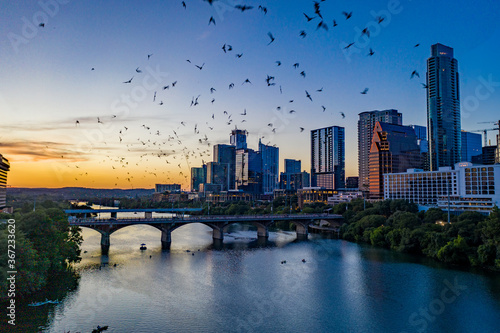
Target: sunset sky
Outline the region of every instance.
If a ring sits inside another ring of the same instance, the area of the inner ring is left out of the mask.
[[[472,130],[495,127],[481,122],[496,121],[500,118],[500,32],[498,25],[500,2],[496,0],[462,1],[354,1],[327,0],[319,4],[327,29],[318,28],[319,16],[308,22],[304,14],[315,17],[313,1],[257,1],[221,0],[210,3],[200,0],[173,1],[111,1],[44,0],[38,1],[0,1],[0,110],[1,114],[0,153],[11,162],[8,185],[16,187],[54,187],[77,186],[100,188],[152,188],[155,183],[180,182],[185,190],[189,188],[190,168],[212,160],[213,144],[228,143],[230,131],[236,126],[249,132],[248,146],[257,150],[258,140],[280,147],[280,170],[285,158],[301,159],[303,170],[310,170],[310,130],[333,125],[346,127],[346,176],[357,176],[357,120],[359,112],[392,108],[403,112],[403,124],[426,125],[426,92],[421,83],[425,83],[426,63],[432,44],[440,43],[453,47],[459,67],[462,116],[462,130]],[[274,76],[271,87],[266,82],[266,75]],[[254,7],[242,12],[235,5]],[[370,37],[360,34],[365,27],[369,29]],[[415,69],[421,77],[409,78]],[[267,14],[258,9],[259,5],[267,8]],[[344,12],[353,12],[347,21]],[[487,135],[494,142],[494,131]],[[366,96],[359,93],[369,87]],[[208,22],[212,16],[216,25]],[[314,101],[306,97],[307,90]],[[275,39],[271,44],[270,32]]]

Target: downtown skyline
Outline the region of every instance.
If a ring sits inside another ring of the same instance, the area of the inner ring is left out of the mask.
[[[358,175],[357,128],[358,114],[365,111],[395,109],[403,114],[403,124],[426,125],[426,91],[420,84],[425,83],[426,63],[432,44],[439,43],[452,47],[459,62],[462,129],[471,130],[494,127],[476,122],[498,120],[500,68],[495,62],[500,34],[493,13],[498,12],[500,5],[492,0],[474,4],[460,0],[451,11],[448,5],[429,2],[381,1],[357,3],[325,1],[320,3],[327,30],[318,26],[319,17],[308,23],[303,14],[314,16],[313,2],[247,2],[255,8],[243,12],[232,7],[240,1],[220,1],[212,6],[201,1],[186,1],[186,9],[177,1],[165,3],[153,1],[145,5],[130,1],[124,7],[112,2],[101,5],[93,1],[83,4],[72,0],[47,10],[37,3],[9,2],[0,5],[1,21],[0,59],[4,60],[0,75],[3,85],[0,91],[0,107],[3,117],[0,151],[11,163],[8,185],[23,187],[58,187],[73,186],[113,188],[152,187],[156,183],[179,183],[188,190],[190,169],[212,160],[213,144],[228,144],[229,133],[235,126],[249,132],[249,146],[257,146],[258,140],[280,148],[280,172],[285,158],[301,160],[303,170],[310,171],[310,130],[330,126],[340,126],[346,129],[346,177]],[[378,24],[376,18],[383,10],[392,14]],[[361,29],[371,28],[371,38],[360,37]],[[29,21],[36,29],[30,34],[22,34]],[[473,26],[452,24],[469,19],[477,23]],[[342,11],[354,13],[347,21]],[[231,51],[221,49],[224,44],[233,46]],[[36,18],[43,18],[44,26],[38,26]],[[267,14],[258,9],[259,4],[267,8]],[[414,70],[420,77],[409,78]],[[212,16],[217,24],[207,24]],[[270,45],[269,31],[275,39]],[[367,95],[359,93],[368,87]],[[275,78],[265,83],[268,75]],[[352,48],[343,48],[354,41]],[[333,27],[333,18],[339,26]]]

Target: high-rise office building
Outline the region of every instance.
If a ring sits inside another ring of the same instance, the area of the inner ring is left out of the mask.
[[[242,130],[238,129],[235,128],[231,133],[230,140],[230,144],[236,148],[234,149],[247,149],[247,146],[246,137],[248,133],[246,130]]]
[[[458,65],[457,61],[454,57],[452,48],[439,44],[431,45],[431,56],[427,61],[427,123],[429,147],[429,165],[430,171],[438,170],[439,167],[446,166],[452,166],[456,163],[460,162],[461,156],[461,124],[460,109]]]
[[[280,188],[290,191],[296,191],[305,187],[310,187],[310,177],[309,173],[305,172],[301,172],[301,161],[292,159],[285,159],[285,172],[280,174]]]
[[[7,174],[10,170],[10,164],[8,160],[0,154],[0,209],[5,207],[6,205],[6,196],[7,178]]]
[[[369,194],[371,199],[382,199],[384,194],[383,179],[383,175],[387,173],[393,173],[406,172],[407,169],[419,168],[421,164],[420,148],[418,147],[415,132],[412,127],[377,122],[374,129],[374,134],[371,147],[369,161]]]
[[[310,174],[304,171],[297,173],[280,173],[280,188],[289,191],[296,191],[305,187],[310,187]]]
[[[196,192],[200,191],[199,190],[199,185],[207,182],[207,167],[208,166],[204,165],[201,167],[192,167],[191,170],[191,191]]]
[[[381,122],[399,125],[402,125],[402,114],[393,109],[379,111],[377,110],[363,112],[359,114],[358,127],[358,175],[359,189],[363,191],[369,191],[369,159],[371,144],[373,136],[373,133],[376,122]]]
[[[236,184],[236,189],[254,193],[261,193],[262,189],[262,162],[260,153],[251,149],[238,149],[236,152],[235,176]]]
[[[482,154],[482,142],[481,134],[462,131],[461,134],[461,162],[472,162],[472,157]]]
[[[311,182],[313,187],[322,187],[326,189],[333,189],[344,188],[345,184],[345,132],[343,127],[334,126],[324,128],[311,130]]]
[[[428,150],[427,129],[425,126],[415,125],[409,125],[409,127],[413,128],[415,132],[415,134],[417,138],[417,144],[420,148],[421,160],[421,165],[418,167],[425,170],[429,170],[429,165]]]
[[[284,173],[290,173],[288,174],[296,173],[300,173],[301,171],[301,161],[299,160],[289,159],[285,159],[284,162]]]
[[[229,168],[230,170],[229,164],[225,163],[209,162],[207,165],[207,183],[209,184],[220,185],[222,191],[227,191],[229,188]]]
[[[259,138],[259,152],[261,157],[262,163],[262,190],[264,194],[269,194],[274,192],[274,190],[278,188],[279,184],[279,148],[267,145],[261,143]]]
[[[214,145],[213,156],[214,162],[229,165],[228,177],[230,178],[223,182],[228,184],[228,190],[232,190],[235,189],[235,146],[222,144]]]

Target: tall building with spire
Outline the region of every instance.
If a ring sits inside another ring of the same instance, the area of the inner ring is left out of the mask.
[[[460,108],[458,62],[454,57],[453,48],[438,43],[431,46],[431,56],[427,61],[427,123],[429,150],[429,167],[430,171],[436,171],[439,167],[448,166],[452,166],[456,163],[460,162],[461,156],[461,125]]]

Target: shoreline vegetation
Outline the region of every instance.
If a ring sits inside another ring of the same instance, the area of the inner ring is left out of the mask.
[[[331,207],[323,203],[306,204],[303,209],[298,208],[297,196],[277,198],[271,202],[247,202],[243,201],[214,204],[195,202],[183,203],[183,207],[202,207],[203,211],[197,214],[225,215],[321,213],[330,208],[330,213],[342,215],[345,223],[340,227],[339,238],[358,243],[365,243],[399,252],[429,257],[445,263],[466,267],[480,267],[487,270],[500,271],[500,211],[496,206],[488,217],[476,212],[466,212],[458,216],[452,215],[450,224],[446,223],[447,213],[435,208],[419,212],[416,204],[401,200],[388,200],[371,203],[358,199]],[[70,206],[66,201],[53,202],[48,198],[37,199],[39,203],[34,212],[32,200],[13,200],[15,211],[12,215],[0,213],[0,219],[14,219],[16,223],[16,244],[17,294],[23,298],[41,291],[55,276],[65,273],[77,277],[71,265],[80,261],[80,246],[83,240],[80,227],[70,227],[64,210]],[[120,198],[120,208],[163,208],[181,207],[181,203],[154,202],[147,197],[131,199]],[[0,246],[7,248],[7,231],[6,224],[0,224]],[[97,198],[88,202],[112,207],[114,199]],[[273,229],[294,230],[294,225],[290,222],[277,222]],[[0,286],[0,302],[4,300],[8,284],[4,281]],[[0,262],[7,263],[7,254],[4,250],[0,255]],[[0,279],[7,282],[6,269],[0,271]]]
[[[34,212],[32,203],[25,204],[15,209],[14,214],[8,214],[0,213],[0,220],[9,219],[15,219],[15,267],[17,271],[16,282],[16,295],[21,301],[29,296],[42,291],[50,283],[64,275],[68,275],[77,278],[72,269],[72,264],[80,261],[80,245],[83,240],[80,227],[69,226],[68,220],[64,210],[69,204],[60,203],[46,200],[38,204]],[[7,269],[1,269],[0,274],[0,302],[5,301],[8,288]],[[3,222],[0,226],[0,247],[7,250],[8,238],[7,225]],[[3,268],[7,263],[7,251],[0,251],[0,261]]]

